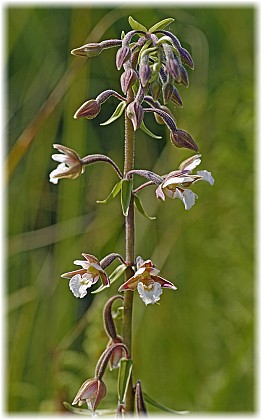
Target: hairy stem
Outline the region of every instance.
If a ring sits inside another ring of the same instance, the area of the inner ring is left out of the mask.
[[[131,198],[128,214],[125,221],[126,231],[126,262],[128,266],[126,272],[126,280],[133,276],[133,271],[132,266],[134,263],[134,200],[132,195]],[[128,350],[131,359],[132,335],[132,316],[133,296],[133,292],[129,290],[124,292],[124,303],[123,326],[123,341]],[[124,177],[128,171],[134,169],[135,141],[135,132],[131,121],[125,114],[125,150],[124,173]],[[132,376],[131,376],[126,397],[125,409],[127,413],[134,413],[134,393],[133,389]],[[131,103],[134,97],[131,88],[127,93],[127,102]]]

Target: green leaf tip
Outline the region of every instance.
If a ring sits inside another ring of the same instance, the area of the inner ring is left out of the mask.
[[[156,135],[149,130],[145,125],[143,121],[142,122],[139,128],[151,137],[155,139],[162,139],[162,136],[160,136]]]
[[[124,111],[124,110],[127,105],[126,101],[121,101],[116,108],[114,112],[110,118],[105,122],[99,124],[102,126],[108,125],[113,122],[121,116]]]
[[[175,19],[173,18],[167,18],[163,20],[162,20],[151,27],[148,31],[150,33],[152,33],[159,30],[162,30],[175,21]]]
[[[99,204],[106,204],[114,198],[115,198],[120,191],[122,186],[122,180],[115,184],[112,190],[106,199],[102,200],[97,200],[96,202]]]
[[[150,216],[146,213],[144,209],[141,201],[139,197],[135,195],[134,196],[134,202],[137,209],[143,216],[151,220],[155,220],[157,218],[154,216]]]
[[[123,215],[126,217],[128,213],[130,202],[133,186],[133,180],[131,179],[124,179],[120,182],[122,182],[121,195],[121,203]]]
[[[138,30],[142,31],[147,32],[147,31],[146,27],[141,24],[135,20],[135,19],[131,17],[133,16],[129,16],[128,21],[130,25],[133,30]]]

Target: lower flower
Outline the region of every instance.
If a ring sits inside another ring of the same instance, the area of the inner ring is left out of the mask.
[[[133,291],[137,290],[141,298],[146,305],[151,304],[157,303],[160,299],[162,292],[162,288],[167,288],[175,290],[177,289],[174,284],[158,275],[159,271],[154,265],[151,260],[143,261],[142,257],[137,257],[137,270],[134,275],[134,276],[127,280],[119,289],[119,291],[129,290]]]
[[[72,405],[78,404],[80,406],[85,403],[87,404],[88,408],[94,412],[102,398],[106,395],[106,387],[104,383],[101,379],[95,378],[91,379],[89,379],[83,383],[76,395],[72,403]]]

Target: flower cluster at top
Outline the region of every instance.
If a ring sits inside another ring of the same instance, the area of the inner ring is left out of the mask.
[[[120,79],[121,88],[124,96],[113,90],[107,90],[101,93],[94,99],[86,101],[76,112],[74,118],[84,117],[88,119],[93,119],[100,113],[102,104],[112,96],[116,97],[120,102],[111,118],[104,124],[108,124],[119,118],[126,108],[126,114],[131,120],[135,131],[139,127],[150,135],[153,135],[145,126],[143,119],[146,112],[153,112],[158,123],[165,124],[169,130],[171,143],[177,147],[182,147],[197,151],[198,147],[189,133],[178,128],[171,111],[166,104],[173,104],[178,107],[182,107],[182,100],[176,85],[189,86],[189,79],[186,67],[193,69],[194,65],[191,55],[181,44],[177,37],[165,28],[173,22],[172,18],[166,19],[148,29],[130,17],[129,20],[132,30],[122,35],[122,39],[113,39],[84,45],[72,50],[72,54],[78,56],[94,57],[99,55],[103,50],[114,47],[119,47],[116,56],[116,66],[119,71],[123,67],[123,72]],[[135,98],[130,102],[127,97],[127,93],[131,87]]]

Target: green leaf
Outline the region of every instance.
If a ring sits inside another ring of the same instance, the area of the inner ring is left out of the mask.
[[[131,374],[133,365],[131,359],[122,359],[121,358],[120,363],[118,378],[118,399],[120,404],[123,404],[125,401],[126,394]]]
[[[167,18],[167,19],[162,20],[151,27],[148,32],[151,33],[152,33],[158,30],[162,30],[168,26],[169,24],[173,23],[175,19],[171,18]]]
[[[64,407],[73,413],[87,416],[94,417],[94,414],[92,410],[79,408],[71,405],[67,402],[63,402]],[[99,410],[96,410],[96,413],[102,416],[105,415],[115,415],[115,410],[107,409],[103,409]]]
[[[120,277],[124,272],[126,269],[126,265],[124,264],[120,264],[109,276],[110,281],[110,285],[120,278]],[[103,291],[104,289],[108,287],[108,286],[101,285],[99,288],[91,292],[93,294],[99,293]]]
[[[163,405],[152,398],[147,394],[143,391],[143,394],[145,401],[154,406],[160,409],[160,410],[175,414],[179,414],[181,415],[188,414],[191,412],[187,411],[179,411],[173,410]]]
[[[134,202],[137,209],[143,216],[151,220],[155,220],[157,218],[155,217],[151,217],[148,215],[147,214],[144,209],[142,205],[142,203],[139,197],[134,195]]]
[[[132,192],[133,184],[133,180],[131,179],[124,179],[122,180],[121,197],[121,201],[122,211],[124,216],[127,216],[130,203],[131,196]]]
[[[158,136],[151,132],[145,125],[143,121],[142,122],[140,126],[140,129],[150,136],[151,137],[155,139],[162,139],[162,136]]]
[[[147,32],[147,29],[141,24],[134,19],[130,16],[128,20],[130,25],[133,30],[138,30],[142,31]]]
[[[122,41],[125,36],[125,32],[123,30],[121,33],[121,39]]]
[[[121,101],[116,108],[114,112],[110,118],[105,122],[100,124],[101,126],[108,125],[113,122],[121,116],[124,111],[125,108],[127,104],[126,101]]]
[[[105,204],[109,201],[116,197],[116,195],[120,192],[122,185],[122,180],[117,183],[116,183],[111,192],[106,199],[102,200],[97,200],[96,202],[100,204]]]

